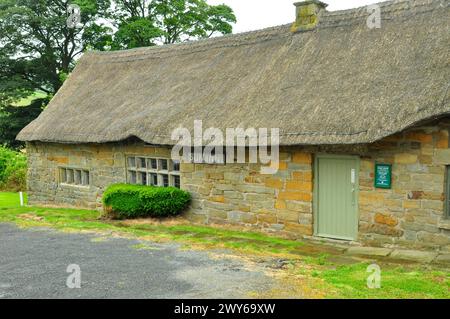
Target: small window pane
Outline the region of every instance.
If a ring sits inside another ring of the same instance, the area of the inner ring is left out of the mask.
[[[146,167],[146,159],[144,158],[138,158],[138,167],[141,168],[145,169]]]
[[[129,157],[128,160],[128,165],[131,169],[132,168],[136,167],[136,161],[135,157]]]
[[[129,171],[129,183],[132,184],[136,184],[136,172],[132,171]]]
[[[163,159],[159,161],[161,162],[160,163],[159,170],[168,170],[168,161],[164,159]]]
[[[86,186],[90,184],[89,177],[89,172],[87,171],[83,171],[82,174],[82,185],[85,185]]]
[[[141,172],[140,175],[140,183],[143,185],[147,185],[147,173],[143,172]]]
[[[173,161],[173,171],[179,172],[180,170],[180,162],[178,161]]]
[[[169,175],[165,174],[160,175],[161,177],[161,183],[162,185],[160,186],[167,187],[169,186]]]
[[[128,169],[128,183],[133,184],[137,184],[166,187],[171,186],[180,188],[181,183],[179,174],[180,170],[180,161],[172,161],[168,159],[161,158],[159,159],[155,158],[137,157],[130,157],[127,159]]]
[[[60,170],[60,179],[61,183],[67,183],[67,176],[66,169],[62,168]]]
[[[158,186],[158,178],[157,174],[149,174],[150,176],[150,185],[154,186]]]
[[[176,175],[172,176],[173,180],[173,186],[177,188],[180,188],[180,176],[174,176]]]
[[[66,180],[68,184],[73,184],[74,182],[74,171],[71,169],[67,169],[66,172]]]
[[[74,173],[74,184],[79,185],[81,185],[82,184],[81,179],[81,170],[75,170]]]
[[[150,159],[149,162],[150,162],[149,167],[150,168],[153,170],[157,170],[157,160],[155,159]]]
[[[89,185],[89,171],[80,169],[62,168],[60,168],[59,171],[60,177],[59,182],[65,184],[70,184],[79,186],[84,185]]]

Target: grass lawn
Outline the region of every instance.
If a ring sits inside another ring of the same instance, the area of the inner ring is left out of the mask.
[[[20,198],[19,193],[12,193],[4,192],[0,192],[0,207],[19,207],[20,205]],[[24,194],[24,201],[26,205],[27,200],[25,192]]]
[[[0,222],[12,222],[21,227],[50,227],[61,231],[72,232],[91,231],[103,236],[111,236],[115,235],[159,242],[174,241],[181,243],[187,248],[202,249],[211,249],[222,248],[231,249],[237,255],[245,257],[265,258],[272,257],[286,261],[287,266],[279,271],[286,280],[286,287],[295,287],[304,294],[305,290],[310,292],[309,296],[325,298],[441,298],[446,299],[450,298],[449,269],[433,269],[429,266],[388,264],[379,262],[382,269],[382,278],[381,289],[368,289],[366,283],[368,275],[366,271],[370,261],[354,260],[343,262],[336,262],[336,257],[318,249],[312,249],[311,245],[301,242],[273,237],[258,233],[184,224],[170,224],[170,222],[161,224],[101,220],[99,212],[87,210],[59,209],[36,207],[20,207],[12,194],[0,193]],[[292,297],[296,294],[286,295],[287,291],[274,291],[258,297]]]
[[[334,291],[330,291],[330,295],[337,298],[405,298],[450,298],[450,284],[448,271],[442,271],[409,268],[398,266],[382,267],[381,289],[368,289],[366,283],[368,275],[367,271],[368,263],[360,263],[351,265],[342,265],[335,268],[326,268],[321,271],[311,274],[323,279],[330,287]]]

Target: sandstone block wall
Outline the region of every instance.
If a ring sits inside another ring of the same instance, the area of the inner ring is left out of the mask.
[[[286,233],[299,236],[304,235],[312,235],[313,231],[312,201],[313,185],[312,163],[313,159],[312,154],[299,151],[285,150],[280,155],[281,164],[278,173],[274,175],[264,175],[260,173],[261,166],[257,164],[210,165],[194,164],[182,165],[182,187],[193,194],[193,203],[188,215],[195,221],[207,223],[227,223],[251,226],[273,232]]]
[[[437,126],[419,127],[393,136],[371,145],[361,155],[360,194],[359,198],[360,218],[360,240],[372,245],[404,245],[416,248],[443,248],[449,251],[450,239],[450,220],[444,215],[445,185],[445,166],[450,164],[449,133],[448,124],[444,122]],[[384,163],[389,163],[393,165],[393,173],[392,190],[374,189],[374,166],[375,162]]]
[[[192,194],[193,200],[187,215],[192,221],[206,223],[246,225],[260,230],[298,237],[313,235],[313,216],[314,156],[319,153],[353,155],[360,157],[359,228],[359,242],[374,246],[404,246],[415,248],[450,250],[450,220],[444,215],[445,183],[445,167],[450,164],[449,133],[450,121],[442,121],[411,129],[370,145],[288,147],[280,150],[280,170],[274,175],[261,175],[259,164],[233,164],[221,165],[181,164],[181,187]],[[126,182],[126,155],[170,157],[170,148],[145,146],[142,142],[115,143],[98,145],[66,145],[36,142],[27,144],[29,159],[29,202],[34,205],[72,206],[95,209],[101,209],[101,197],[104,190],[109,184]],[[59,182],[58,167],[86,169],[90,171],[91,186],[85,187],[64,185]],[[374,184],[375,163],[393,164],[392,189],[375,189]]]
[[[166,157],[170,156],[170,149],[145,146],[141,143],[127,143],[93,144],[74,145],[47,143],[36,142],[27,144],[28,166],[28,183],[29,203],[33,205],[49,205],[95,209],[102,209],[101,197],[104,191],[110,184],[126,182],[126,155],[159,156]],[[67,185],[60,183],[59,168],[87,169],[90,174],[90,187]]]

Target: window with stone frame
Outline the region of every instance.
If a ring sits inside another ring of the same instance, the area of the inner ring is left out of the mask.
[[[170,186],[180,188],[180,163],[167,158],[136,156],[129,156],[127,159],[127,183],[133,184],[162,187],[168,187]]]
[[[78,186],[86,186],[86,187],[90,185],[90,175],[89,171],[85,169],[71,168],[60,167],[59,170],[59,182],[62,184]]]
[[[446,181],[445,190],[445,216],[448,218],[450,218],[450,165],[446,166],[446,172],[445,183]]]

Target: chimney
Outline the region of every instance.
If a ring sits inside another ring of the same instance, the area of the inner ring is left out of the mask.
[[[317,0],[310,0],[294,3],[296,7],[296,20],[292,26],[291,29],[292,32],[300,32],[309,31],[315,29],[319,21],[320,15],[322,11],[325,11],[325,9],[328,5],[327,4]]]

